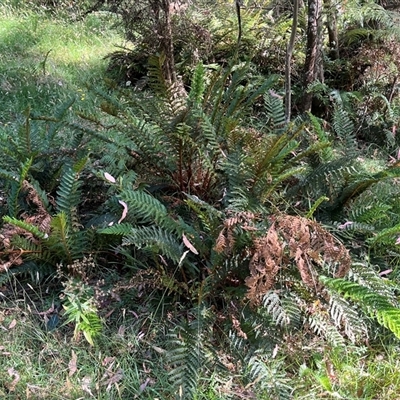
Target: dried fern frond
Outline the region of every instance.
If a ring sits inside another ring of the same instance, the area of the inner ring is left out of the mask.
[[[306,286],[318,292],[321,288],[316,267],[327,263],[334,266],[333,277],[343,277],[351,267],[351,260],[348,250],[332,234],[327,231],[318,223],[312,220],[297,216],[282,215],[275,220],[269,229],[267,235],[254,240],[253,256],[250,262],[250,276],[245,280],[248,288],[247,296],[252,304],[258,304],[263,296],[274,286],[276,275],[282,267],[294,261],[300,273],[302,280]]]
[[[266,294],[274,285],[275,281],[275,277],[282,265],[283,255],[284,248],[278,237],[278,234],[275,225],[273,224],[268,231],[267,235],[256,240],[254,254],[250,262],[250,275],[245,281],[248,288],[247,296],[252,303],[257,303],[260,301],[260,297]]]

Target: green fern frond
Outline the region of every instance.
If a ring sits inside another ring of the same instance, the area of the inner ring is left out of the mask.
[[[334,111],[332,124],[334,132],[342,143],[347,155],[352,154],[356,154],[357,150],[357,138],[356,140],[354,125],[347,112],[340,107],[336,107]]]
[[[288,400],[294,397],[292,395],[293,390],[290,379],[285,372],[283,362],[266,357],[263,359],[257,355],[254,356],[249,359],[250,378],[251,382],[256,383],[262,393],[264,393],[271,399]]]
[[[34,261],[25,261],[22,265],[14,266],[8,270],[0,273],[0,284],[4,284],[14,277],[25,277],[29,276],[33,282],[37,282],[41,281],[44,277],[48,276],[54,272],[53,266],[48,264],[38,263]]]
[[[40,239],[45,239],[49,236],[44,232],[40,231],[37,226],[31,224],[13,217],[7,216],[3,216],[3,221],[10,224],[18,227],[23,229],[28,232],[29,232],[35,236]]]
[[[267,125],[268,128],[271,133],[277,134],[282,133],[285,125],[285,116],[283,104],[283,100],[275,94],[270,93],[264,95],[264,103],[268,118]]]
[[[310,113],[307,114],[311,123],[311,127],[313,128],[313,132],[317,135],[319,142],[324,145],[318,152],[322,162],[327,162],[332,160],[333,156],[333,150],[330,141],[326,132],[325,132],[319,119]]]
[[[41,186],[40,183],[31,177],[29,180],[30,185],[31,185],[39,199],[45,210],[49,212],[51,208],[50,202],[46,192]]]
[[[288,327],[290,326],[295,327],[299,326],[301,311],[296,302],[294,298],[287,296],[280,297],[277,293],[273,291],[269,291],[264,297],[262,302],[263,306],[270,315],[275,323],[283,327]]]
[[[348,279],[368,288],[378,294],[385,297],[388,301],[395,305],[397,304],[397,300],[394,291],[393,282],[382,278],[372,265],[360,262],[354,262],[348,274]]]
[[[369,288],[358,283],[339,278],[335,279],[322,277],[321,280],[328,288],[342,294],[344,297],[349,298],[358,304],[367,314],[376,319],[378,323],[391,331],[396,337],[400,338],[400,308],[391,303],[388,298],[374,291]]]
[[[158,227],[150,226],[151,227],[132,228],[130,234],[123,237],[122,245],[127,246],[133,245],[138,248],[144,248],[151,251],[155,256],[161,255],[165,255],[171,260],[178,264],[183,254],[183,248],[179,241],[168,232]]]
[[[0,168],[0,178],[4,179],[8,181],[18,181],[18,177],[16,174],[4,169]]]
[[[117,224],[100,230],[99,233],[112,235],[121,236],[125,236],[130,234],[132,229],[132,224],[126,223],[120,223],[122,224]]]
[[[349,210],[349,214],[348,219],[351,221],[355,221],[360,223],[371,224],[375,224],[380,223],[385,220],[389,220],[388,212],[391,210],[392,206],[388,203],[384,203],[378,200],[372,202],[370,201],[365,202],[356,205]]]
[[[81,200],[81,194],[79,190],[81,183],[78,179],[77,174],[71,166],[66,166],[63,172],[58,190],[57,191],[57,210],[61,213],[67,218],[70,230],[77,222],[77,208]]]
[[[166,207],[158,200],[153,196],[141,190],[128,190],[122,192],[120,196],[127,203],[129,208],[128,212],[133,214],[144,223],[149,222],[154,222],[161,223],[168,215]]]
[[[188,99],[189,104],[193,104],[195,106],[201,106],[204,97],[205,87],[205,79],[206,81],[205,70],[203,63],[198,63],[194,71],[193,76],[191,82],[191,89],[189,94]]]
[[[7,202],[8,208],[8,214],[12,217],[17,217],[19,213],[20,208],[21,208],[19,196],[23,187],[24,182],[27,178],[27,176],[32,165],[33,158],[29,158],[23,163],[21,163],[20,170],[18,178],[18,181],[12,180],[10,182],[10,187],[9,194]]]
[[[75,260],[83,257],[83,252],[87,250],[86,231],[76,231],[71,225],[67,215],[62,211],[52,218],[51,225],[52,230],[47,240],[48,246],[56,257],[70,264]]]
[[[378,232],[372,237],[367,239],[367,242],[372,246],[380,244],[394,244],[396,241],[396,236],[398,236],[400,232],[400,223],[394,226],[389,228],[383,229]]]
[[[308,322],[311,328],[317,335],[321,336],[334,347],[345,347],[345,342],[344,338],[341,334],[336,326],[332,324],[328,317],[325,313],[320,312],[316,312],[316,313],[308,315]]]
[[[165,53],[160,55],[154,55],[148,58],[148,68],[149,84],[152,90],[156,93],[162,98],[167,99],[168,97],[168,85],[164,77],[163,72],[163,67],[165,60]]]
[[[169,349],[166,356],[166,360],[172,367],[168,375],[170,380],[176,389],[178,399],[186,400],[193,399],[196,390],[198,385],[200,375],[214,357],[210,348],[206,344],[202,325],[202,321],[196,320],[190,323],[181,324],[176,328],[176,332],[169,335],[168,345]]]
[[[360,319],[359,310],[349,303],[346,299],[334,292],[330,292],[329,309],[330,315],[335,325],[339,329],[343,329],[346,335],[352,343],[356,343],[360,341],[363,341],[368,338],[368,328],[361,317]]]
[[[186,203],[195,213],[197,217],[201,220],[203,228],[210,233],[216,233],[219,229],[222,219],[223,221],[224,216],[222,212],[211,205],[195,196],[189,194],[185,194],[187,198]]]

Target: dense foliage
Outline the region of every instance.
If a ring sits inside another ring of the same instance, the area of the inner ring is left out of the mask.
[[[120,353],[129,353],[134,366],[123,366],[142,384],[118,386],[126,378],[107,357],[103,362],[107,393],[119,398],[280,398],[308,398],[319,395],[343,398],[377,398],[367,386],[340,385],[341,359],[352,352],[364,357],[368,348],[397,353],[400,334],[399,270],[400,199],[397,128],[399,115],[396,15],[377,3],[351,1],[332,11],[330,2],[324,2],[326,33],[315,19],[314,0],[299,8],[291,58],[285,57],[293,15],[291,8],[278,2],[235,4],[215,2],[119,1],[80,2],[36,1],[23,9],[7,8],[14,13],[35,9],[44,18],[91,19],[114,15],[113,22],[122,25],[128,48],[109,54],[101,83],[91,81],[74,93],[65,93],[56,106],[37,110],[33,101],[11,125],[0,121],[0,189],[2,196],[0,207],[0,289],[7,293],[20,284],[25,297],[28,287],[35,292],[35,304],[53,302],[44,316],[44,332],[51,337],[61,335],[79,343],[82,335],[93,348],[105,348],[117,359],[127,361]],[[38,87],[53,76],[47,52],[33,78]],[[286,112],[288,78],[294,99]],[[6,80],[1,90],[12,92],[13,85]],[[317,64],[308,55],[317,46]],[[116,342],[103,343],[109,331]],[[285,71],[285,60],[290,60],[289,76]],[[133,314],[129,330],[126,313]],[[84,104],[85,95],[91,98],[90,107]],[[6,386],[11,394],[17,383]],[[202,397],[208,381],[210,392]],[[69,364],[70,377],[77,371]]]

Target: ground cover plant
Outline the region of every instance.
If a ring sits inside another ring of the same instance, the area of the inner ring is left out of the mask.
[[[0,216],[0,396],[7,398],[190,399],[284,399],[331,398],[396,399],[400,390],[398,366],[400,327],[398,242],[398,202],[397,85],[392,79],[397,55],[385,53],[388,39],[397,40],[385,8],[367,3],[362,28],[351,12],[338,19],[340,45],[336,50],[343,58],[324,59],[327,81],[304,82],[300,65],[310,66],[306,49],[311,43],[304,17],[308,10],[301,6],[293,50],[291,74],[294,100],[288,115],[283,74],[284,51],[271,52],[285,47],[284,33],[291,25],[290,11],[275,2],[263,7],[252,1],[232,7],[222,4],[176,3],[149,1],[118,3],[111,1],[73,3],[37,1],[25,5],[10,1],[1,6],[0,46],[4,49],[0,61],[1,88],[4,99],[0,111]],[[377,78],[350,88],[348,80],[331,77],[337,61],[357,70],[359,64],[345,53],[346,46],[355,46],[362,55],[376,47],[392,60],[392,71],[382,71],[373,63],[365,71],[364,79],[381,71],[390,90]],[[189,28],[210,39],[191,59],[199,38],[177,34]],[[149,31],[159,33],[168,28],[159,47],[147,46]],[[115,53],[112,42],[122,43],[124,33],[134,50]],[[312,98],[312,110],[303,110],[298,104],[305,89]],[[150,17],[142,28],[131,24],[142,12]],[[379,11],[375,19],[367,18],[371,9]],[[266,30],[266,17],[273,25],[273,31]],[[377,129],[384,141],[370,136]],[[129,75],[137,66],[142,76]],[[268,69],[261,57],[271,59]],[[142,48],[146,57],[136,58]],[[328,49],[333,42],[321,42]]]

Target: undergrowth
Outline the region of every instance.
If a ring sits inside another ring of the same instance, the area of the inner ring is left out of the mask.
[[[0,396],[14,398],[217,399],[242,398],[273,399],[340,398],[395,399],[399,389],[398,359],[400,330],[400,306],[398,298],[398,181],[400,170],[396,162],[376,161],[359,143],[352,113],[338,102],[328,123],[308,114],[286,123],[278,75],[261,76],[246,62],[211,67],[198,62],[188,86],[163,79],[163,54],[148,58],[148,90],[139,91],[97,83],[93,77],[103,69],[76,69],[75,63],[82,63],[85,46],[92,48],[86,63],[108,48],[95,43],[115,36],[102,30],[101,17],[92,15],[84,22],[74,22],[74,29],[61,22],[57,28],[65,38],[47,48],[55,30],[54,20],[23,8],[11,14],[7,5],[2,7],[2,17],[13,16],[2,28],[3,57],[20,56],[23,63],[0,64],[6,101],[0,115],[4,121],[0,127],[1,186],[0,265]]]

